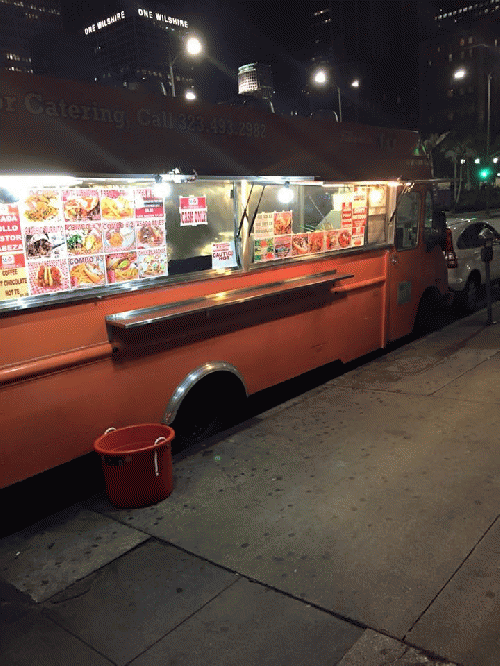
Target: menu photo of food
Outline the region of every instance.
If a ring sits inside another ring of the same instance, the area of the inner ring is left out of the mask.
[[[64,228],[62,225],[42,225],[24,226],[25,251],[28,259],[42,259],[40,258],[54,259],[66,257],[67,249]]]
[[[274,235],[279,235],[290,234],[292,230],[292,211],[283,211],[274,213]]]
[[[33,223],[43,223],[49,221],[56,221],[60,214],[60,195],[57,190],[47,189],[42,189],[38,190],[29,190],[27,197],[19,203],[23,213],[23,219]]]
[[[106,251],[113,251],[113,252],[130,249],[135,247],[135,228],[132,220],[125,222],[104,222],[103,226],[104,246]]]
[[[313,253],[323,252],[325,248],[325,232],[322,231],[318,232],[313,232],[308,234],[309,251]]]
[[[104,189],[101,193],[101,214],[103,219],[112,220],[121,220],[125,218],[129,218],[134,217],[134,208],[133,193],[123,189]]]
[[[345,249],[351,246],[352,240],[352,234],[350,230],[346,229],[341,229],[338,236],[339,249]]]
[[[86,288],[104,285],[106,281],[106,276],[104,260],[104,256],[89,256],[85,257],[70,257],[68,260],[69,268],[70,284],[72,288]]]
[[[162,248],[158,248],[147,251],[138,252],[139,278],[150,278],[168,275],[168,268],[167,251],[166,246]]]
[[[336,229],[337,230],[330,230],[326,231],[325,245],[325,249],[328,251],[334,250],[338,250],[340,246],[339,245],[339,238],[340,230]]]
[[[111,284],[123,282],[136,279],[139,277],[138,257],[137,252],[133,251],[133,252],[113,254],[106,255],[106,266],[107,282]]]
[[[69,255],[83,255],[96,254],[102,252],[103,245],[102,230],[102,224],[98,223],[93,224],[77,223],[75,224],[65,224],[65,230],[67,250]]]
[[[277,236],[274,238],[275,252],[275,259],[282,259],[287,258],[292,256],[292,238],[291,234],[287,234],[289,235]]]
[[[28,267],[30,291],[31,295],[39,295],[67,290],[70,288],[68,268],[66,260],[50,259],[43,259],[45,260],[28,262]]]
[[[292,256],[298,256],[307,254],[310,252],[309,247],[309,234],[305,233],[303,234],[294,234],[292,237]]]
[[[144,249],[159,247],[165,245],[165,223],[163,219],[158,219],[144,220],[136,220],[136,228],[137,248]]]
[[[62,190],[62,205],[65,220],[70,221],[101,220],[99,192],[97,189],[87,189]]]
[[[265,238],[254,238],[254,261],[256,262],[274,260],[275,256],[274,251],[274,238],[270,237]]]

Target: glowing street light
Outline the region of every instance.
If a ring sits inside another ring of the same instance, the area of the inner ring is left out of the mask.
[[[185,99],[191,101],[196,99],[197,98],[196,94],[193,90],[189,89],[185,91]]]
[[[360,87],[360,83],[359,79],[354,79],[351,83],[351,87],[355,88],[359,88]]]
[[[313,84],[320,86],[326,86],[329,82],[329,70],[323,67],[320,67],[314,71],[312,78]],[[339,121],[342,121],[342,115],[341,102],[340,89],[336,83],[337,92],[338,96],[339,116]]]
[[[461,68],[456,70],[455,71],[453,74],[453,78],[457,80],[464,79],[467,73],[465,69]]]
[[[187,52],[191,55],[199,55],[202,51],[203,47],[201,41],[196,37],[190,36],[186,43],[186,48]]]
[[[319,69],[314,73],[313,80],[317,85],[323,85],[327,83],[328,77],[326,71],[323,69]]]
[[[191,56],[195,56],[201,54],[203,50],[203,46],[201,42],[197,37],[191,36],[185,42],[185,52]],[[172,97],[176,97],[175,81],[173,69],[174,64],[178,58],[183,52],[181,51],[172,59],[171,57],[169,60],[169,70],[171,85]]]

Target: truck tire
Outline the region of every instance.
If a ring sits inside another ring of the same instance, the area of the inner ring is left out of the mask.
[[[460,298],[460,305],[462,310],[467,313],[472,313],[477,309],[480,297],[480,280],[476,274],[472,274],[468,279]]]

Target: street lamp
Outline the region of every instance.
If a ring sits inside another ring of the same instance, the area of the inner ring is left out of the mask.
[[[195,56],[200,54],[203,49],[201,41],[197,37],[191,36],[185,40],[185,52],[190,55]],[[173,66],[179,57],[184,52],[180,50],[174,58],[169,57],[169,71],[171,83],[172,97],[176,97],[175,81],[173,69]],[[170,51],[169,54],[170,57]]]
[[[486,142],[486,163],[489,165],[490,159],[490,147],[491,125],[491,81],[493,76],[492,72],[487,72],[487,113]],[[467,70],[464,68],[460,68],[454,71],[453,76],[454,80],[459,80],[464,79],[467,75]],[[481,180],[489,180],[490,171],[489,166],[486,169],[481,170],[480,175]],[[489,188],[486,189],[486,208],[488,214],[489,212]],[[477,159],[475,163],[479,163]]]
[[[314,71],[312,79],[313,83],[319,86],[327,86],[329,82],[329,74],[328,70],[324,67],[320,67]],[[339,115],[339,122],[343,121],[342,120],[342,116],[341,99],[340,90],[339,86],[335,83],[337,90],[338,99]]]

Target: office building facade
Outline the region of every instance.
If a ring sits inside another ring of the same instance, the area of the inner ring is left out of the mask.
[[[436,12],[433,35],[421,43],[419,57],[420,99],[420,129],[426,133],[454,130],[470,134],[478,131],[489,132],[492,137],[500,129],[497,117],[499,110],[497,101],[500,88],[500,0],[486,0],[482,2],[467,2],[441,3],[440,10]]]
[[[177,16],[171,16],[163,6],[151,7],[131,2],[106,3],[108,13],[87,24],[79,32],[89,42],[98,73],[97,80],[104,84],[127,87],[131,89],[143,89],[165,95],[180,94],[186,89],[191,87],[193,82],[190,72],[190,65],[183,51],[189,28],[188,21]],[[172,73],[175,79],[172,83]]]
[[[11,71],[27,73],[35,73],[37,65],[36,58],[36,52],[40,43],[50,41],[50,36],[55,34],[60,36],[62,32],[61,5],[60,0],[0,0],[0,69]]]

